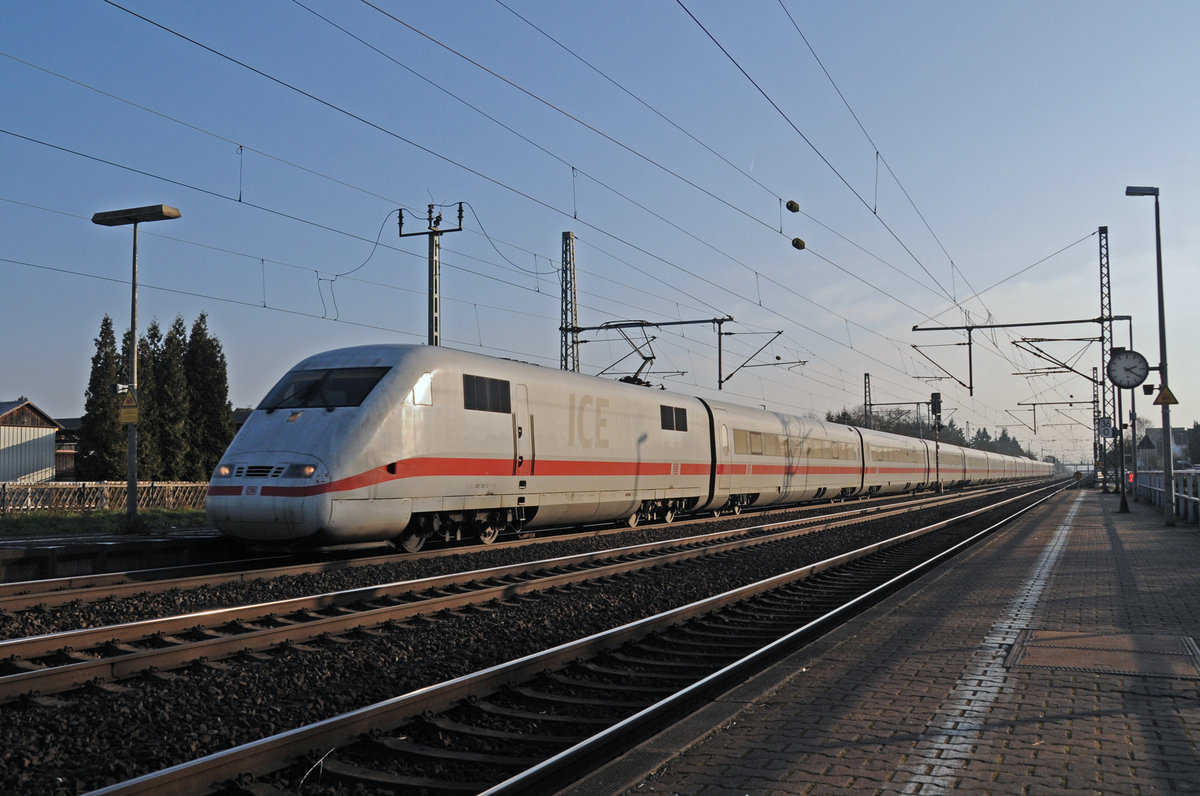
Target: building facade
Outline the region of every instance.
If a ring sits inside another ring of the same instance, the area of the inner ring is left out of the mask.
[[[56,472],[56,435],[60,425],[26,398],[21,398],[15,401],[0,402],[0,482],[36,483],[54,480]]]

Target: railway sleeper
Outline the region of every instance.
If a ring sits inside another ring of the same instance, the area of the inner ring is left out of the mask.
[[[471,704],[493,715],[549,723],[560,723],[590,725],[600,727],[608,727],[613,723],[611,720],[588,715],[572,714],[560,714],[529,711],[507,706],[484,700],[477,700]]]
[[[645,700],[619,700],[604,698],[587,697],[574,694],[562,694],[539,690],[528,686],[518,686],[510,688],[513,692],[527,699],[559,706],[568,706],[592,708],[602,708],[633,712],[644,708],[650,703]]]
[[[759,638],[777,637],[777,633],[748,631],[744,629],[719,627],[710,625],[673,628],[670,633],[664,635],[663,648],[667,650],[674,648],[696,648],[700,649],[711,648],[742,649],[753,646]]]
[[[322,771],[345,781],[383,787],[400,792],[457,792],[467,794],[477,794],[487,789],[493,783],[487,782],[450,781],[425,777],[406,776],[360,766],[329,757],[322,762]]]
[[[580,665],[590,673],[603,677],[624,678],[623,683],[628,681],[641,679],[653,682],[661,682],[666,681],[691,683],[697,678],[693,674],[662,672],[662,664],[652,664],[658,670],[646,671],[640,670],[632,666],[623,668],[607,667],[594,663],[588,662]]]
[[[467,738],[480,738],[524,744],[534,744],[568,748],[590,736],[584,735],[558,735],[493,729],[460,723],[441,715],[421,719],[423,724],[427,724],[438,731],[450,733]]]
[[[668,687],[640,685],[579,678],[560,672],[556,672],[549,675],[554,682],[574,689],[597,692],[619,694],[641,694],[652,695],[656,701],[671,695],[674,691]]]
[[[702,675],[714,670],[714,666],[710,662],[713,656],[708,656],[703,659],[696,655],[692,654],[687,655],[688,660],[665,660],[659,655],[642,657],[634,653],[642,650],[632,650],[628,652],[614,652],[608,654],[612,659],[620,663],[633,667],[643,667],[648,668],[655,667],[690,671]]]
[[[696,666],[701,667],[711,665],[713,661],[730,660],[736,660],[757,649],[760,645],[749,643],[741,645],[715,644],[710,643],[707,647],[697,646],[690,648],[683,648],[672,645],[657,646],[650,643],[643,648],[646,653],[660,656],[660,660],[670,660],[682,663],[694,660]]]
[[[390,752],[434,760],[497,766],[511,769],[526,768],[542,762],[544,758],[538,757],[515,757],[511,755],[461,751],[429,746],[405,739],[388,736],[370,739],[370,743]]]
[[[0,662],[0,676],[5,676],[43,670],[45,667],[26,660],[10,657]]]
[[[732,623],[711,621],[698,623],[685,628],[679,628],[683,638],[692,641],[704,641],[709,640],[736,644],[745,639],[768,638],[785,634],[796,627],[794,619],[790,618],[779,620],[758,615],[763,621],[756,623],[750,615],[744,621]]]

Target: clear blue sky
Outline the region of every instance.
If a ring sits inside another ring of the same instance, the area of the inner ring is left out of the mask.
[[[576,232],[580,322],[737,318],[724,339],[726,375],[782,330],[752,364],[806,360],[807,365],[745,368],[728,380],[722,397],[804,415],[860,406],[867,372],[876,402],[922,401],[936,388],[958,424],[1008,430],[1036,451],[1081,461],[1091,455],[1091,411],[1048,403],[1091,398],[1092,384],[1074,375],[1012,375],[1050,366],[1012,344],[1016,338],[1093,338],[1094,324],[975,334],[973,396],[911,347],[915,344],[961,381],[967,381],[967,351],[959,332],[913,332],[911,327],[1094,318],[1099,315],[1097,227],[1108,225],[1114,312],[1133,316],[1134,346],[1158,363],[1153,200],[1125,197],[1125,185],[1160,186],[1174,426],[1192,425],[1200,392],[1195,338],[1200,274],[1199,50],[1200,5],[1192,2],[797,2],[476,0],[450,4],[329,0],[189,3],[5,2],[0,37],[0,311],[5,335],[0,400],[25,395],[54,416],[79,415],[101,318],[110,314],[120,334],[129,324],[130,229],[93,226],[96,211],[163,203],[180,208],[182,219],[141,226],[139,325],[206,314],[228,357],[232,403],[252,406],[293,362],[320,349],[370,342],[426,341],[426,239],[397,237],[396,209],[404,208],[405,232],[425,229],[426,205],[469,202],[463,231],[443,236],[442,344],[558,367],[561,232]],[[652,379],[680,392],[716,396],[716,334],[709,324],[656,329]],[[583,370],[596,374],[630,352],[618,335],[587,333]],[[1058,339],[1038,346],[1086,372],[1101,365],[1098,345]],[[1139,410],[1159,426],[1160,416],[1139,393]]]

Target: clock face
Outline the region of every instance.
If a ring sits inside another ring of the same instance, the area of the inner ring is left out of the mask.
[[[1127,388],[1132,388],[1144,383],[1149,373],[1149,365],[1144,356],[1135,351],[1127,349],[1113,352],[1106,369],[1109,380],[1118,387]]]

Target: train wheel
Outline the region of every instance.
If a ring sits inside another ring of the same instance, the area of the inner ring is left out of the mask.
[[[674,510],[668,509],[663,516],[663,522],[666,524],[670,524],[673,522],[675,514]]]
[[[628,526],[631,528],[636,527],[639,521],[639,514],[635,511],[628,519]]]
[[[399,545],[403,551],[409,553],[415,553],[421,550],[424,545],[425,539],[422,535],[409,531],[407,531],[400,536]]]
[[[741,512],[741,505],[735,502],[731,507],[731,513],[738,516]]]
[[[492,544],[496,541],[500,534],[500,527],[497,525],[481,525],[477,534],[478,538],[483,544],[488,545]]]

